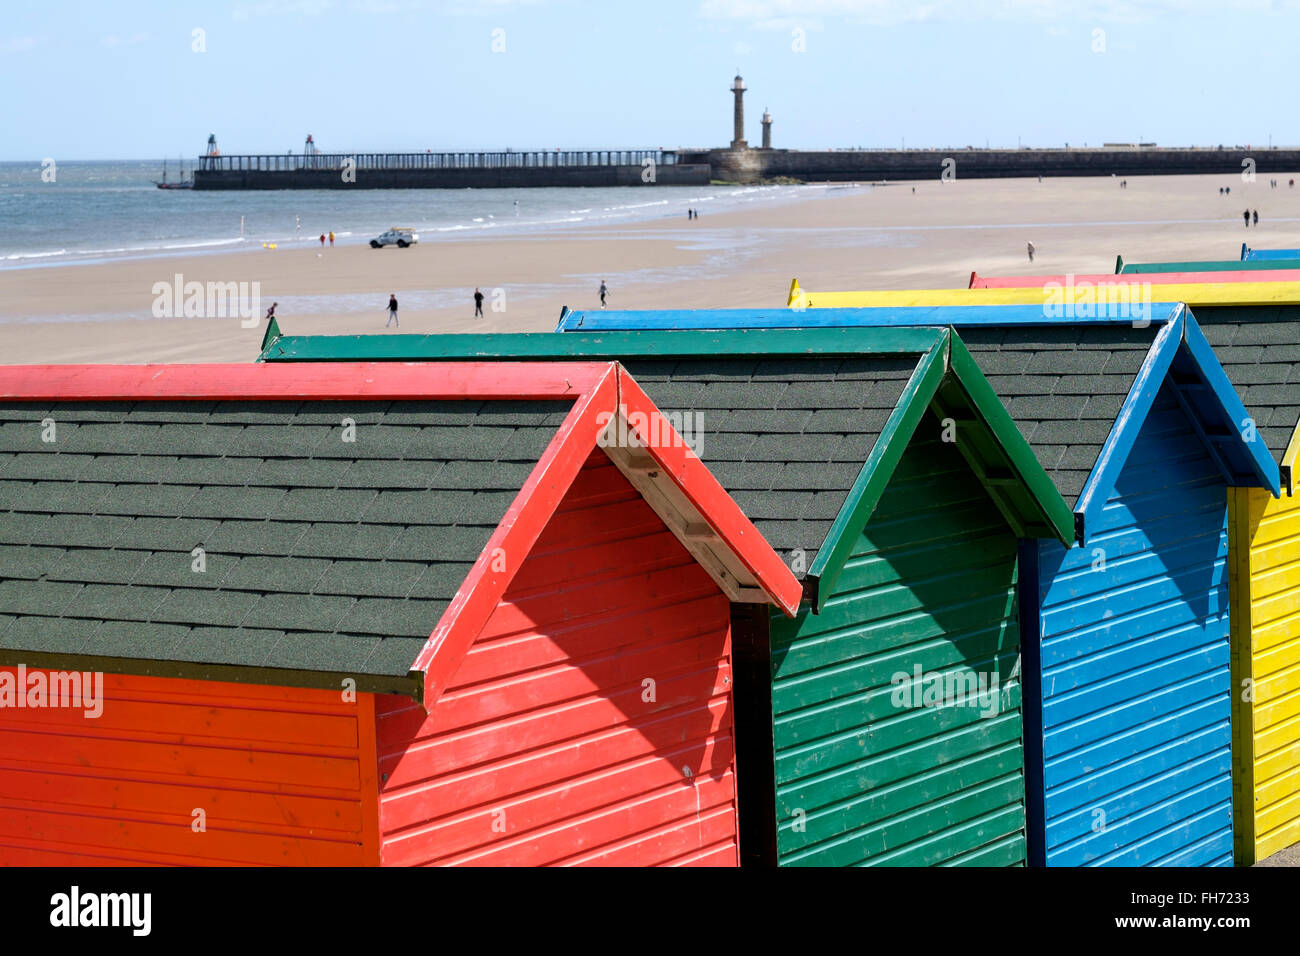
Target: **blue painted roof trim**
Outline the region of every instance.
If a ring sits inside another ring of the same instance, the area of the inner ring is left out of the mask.
[[[1195,361],[1203,380],[1216,397],[1225,417],[1224,424],[1240,439],[1227,448],[1244,452],[1244,467],[1239,478],[1245,478],[1247,483],[1268,489],[1275,498],[1281,495],[1281,472],[1278,463],[1259,434],[1251,416],[1241,400],[1191,311],[1187,310],[1183,333],[1183,350]]]
[[[1291,259],[1300,258],[1300,249],[1254,249],[1249,247],[1243,242],[1241,260],[1256,260]]]
[[[1234,466],[1223,473],[1226,484],[1265,487],[1277,498],[1281,492],[1280,469],[1255,428],[1248,428],[1250,417],[1190,310],[1181,306],[1177,317],[1159,330],[1148,356],[1139,371],[1076,504],[1077,537],[1081,544],[1086,541],[1087,529],[1097,521],[1144,424],[1159,391],[1180,354],[1191,360],[1201,381],[1208,388],[1221,417],[1221,421],[1194,424],[1213,460]],[[1215,448],[1205,436],[1204,424],[1227,429],[1237,439]]]
[[[758,328],[822,328],[876,326],[1054,326],[1074,324],[1132,326],[1132,317],[1052,317],[1045,315],[1042,305],[960,305],[962,306],[798,309],[787,307],[764,309],[583,311],[563,310],[556,332],[631,330],[721,330]],[[1151,304],[1151,322],[1172,321],[1182,306],[1176,301]]]
[[[1081,544],[1086,542],[1087,529],[1097,518],[1118,478],[1159,391],[1167,376],[1181,342],[1184,312],[1181,308],[1178,315],[1159,330],[1145,361],[1139,370],[1108,436],[1101,449],[1075,506],[1077,538]]]

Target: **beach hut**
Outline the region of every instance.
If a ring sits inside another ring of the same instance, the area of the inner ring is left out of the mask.
[[[971,272],[969,288],[1029,288],[1053,283],[1077,287],[1084,283],[1100,285],[1137,281],[1155,286],[1184,285],[1209,283],[1274,282],[1300,283],[1300,266],[1292,269],[1262,272],[1257,270],[1229,271],[1149,272],[1140,280],[1118,278],[1120,274],[1087,274],[992,276],[984,276]]]
[[[1277,260],[1235,260],[1126,263],[1121,256],[1117,256],[1116,267],[1116,274],[1127,274],[1140,273],[1151,274],[1193,272],[1239,272],[1246,271],[1267,272],[1279,270],[1300,270],[1300,258]]]
[[[700,423],[702,459],[804,583],[806,606],[794,620],[757,609],[736,629],[738,730],[742,853],[750,863],[793,865],[1014,865],[1026,862],[1019,624],[1016,596],[1018,539],[1070,540],[1074,518],[957,337],[940,329],[862,329],[829,333],[741,332],[717,335],[697,332],[507,335],[284,336],[267,341],[264,362],[415,361],[430,357],[471,361],[620,359],[665,414]]]
[[[1300,249],[1254,249],[1243,243],[1241,249],[1241,260],[1246,261],[1261,261],[1294,260],[1300,259]]]
[[[1195,311],[1198,323],[1249,413],[1249,420],[1279,464],[1284,495],[1274,496],[1258,488],[1229,488],[1229,545],[1234,683],[1236,860],[1244,866],[1300,841],[1300,496],[1296,496],[1296,434],[1300,421],[1300,302],[1262,307],[1254,305],[1255,294],[1235,295],[1240,285],[1228,283],[1203,296]],[[1043,288],[1072,281],[1070,276],[1026,277],[1030,285],[1019,290],[1023,302],[1038,301]]]
[[[801,585],[622,368],[609,363],[0,367],[0,666],[0,861],[10,864],[737,864],[731,617],[754,605],[796,609]]]
[[[1143,292],[1142,281],[1115,282],[1112,276],[1112,284],[1103,287],[1090,283],[1065,287],[993,288],[815,292],[803,289],[793,279],[787,299],[788,307],[795,310],[842,308],[887,308],[959,306],[1026,305],[1031,304],[1059,311],[1043,313],[1047,317],[1087,316],[1086,311],[1101,305],[1121,306],[1149,304],[1152,298]],[[1181,302],[1194,308],[1229,301],[1239,306],[1282,306],[1300,302],[1300,282],[1251,282],[1177,283],[1158,286],[1158,302]],[[1109,292],[1109,299],[1098,299],[1100,292]]]
[[[814,328],[842,333],[861,326],[898,326],[913,322],[954,326],[1074,513],[1079,548],[1048,542],[1030,543],[1022,556],[1023,633],[1040,637],[1024,644],[1028,685],[1025,699],[1030,861],[1052,865],[1230,865],[1233,861],[1231,683],[1227,487],[1261,487],[1275,497],[1280,490],[1279,467],[1255,432],[1240,425],[1249,417],[1192,315],[1180,304],[1155,305],[1146,324],[1124,317],[1103,317],[1067,324],[1047,320],[1041,305],[1010,307],[867,308],[568,313],[560,327],[597,334],[622,328]],[[908,305],[920,293],[902,293]]]

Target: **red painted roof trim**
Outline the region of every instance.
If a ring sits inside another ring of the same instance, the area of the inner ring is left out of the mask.
[[[38,365],[0,366],[0,398],[19,401],[196,400],[481,399],[539,399],[572,397],[589,392],[608,369],[609,362],[516,362],[505,369],[500,362],[355,363],[324,363],[293,364],[245,363],[186,365]]]
[[[657,443],[646,442],[646,451],[682,491],[776,606],[792,617],[797,612],[803,589],[798,580],[713,476],[622,366],[612,362],[599,382],[575,404],[487,544],[412,666],[412,673],[425,672],[423,704],[429,708],[450,683],[462,659],[503,596],[515,574],[558,507],[608,425],[611,414],[639,411],[656,424]]]
[[[424,672],[424,706],[429,707],[446,688],[472,643],[486,624],[514,576],[563,499],[595,445],[599,428],[595,419],[603,409],[615,407],[617,392],[616,371],[612,363],[599,364],[603,375],[593,388],[576,402],[487,543],[410,669],[413,673]]]
[[[650,436],[641,436],[647,451],[677,485],[692,504],[707,520],[714,531],[753,576],[759,585],[789,617],[796,613],[802,597],[802,585],[695,453],[678,434],[628,372],[618,366],[619,403],[628,413],[641,412],[653,423]],[[660,440],[653,444],[648,440],[657,436]],[[665,442],[665,435],[676,436]]]

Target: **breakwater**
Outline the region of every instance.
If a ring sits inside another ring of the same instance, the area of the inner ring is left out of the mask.
[[[206,155],[199,158],[193,177],[194,189],[208,190],[471,188],[491,188],[667,185],[702,185],[711,181],[710,165],[682,163],[674,152],[659,150],[583,150],[577,151],[309,154],[254,154]]]
[[[1283,175],[1300,173],[1300,149],[1105,147],[1101,148],[1008,149],[827,150],[823,151],[743,149],[679,150],[678,162],[710,165],[713,179],[745,183],[782,178],[810,181],[932,180],[967,178],[1059,177],[1221,174]]]
[[[1300,149],[1110,147],[1045,149],[782,150],[741,148],[694,150],[606,150],[502,152],[214,155],[200,156],[193,176],[194,188],[211,190],[578,187],[582,186],[703,185],[713,181],[752,183],[781,179],[807,182],[999,178],[1216,174],[1293,175],[1300,171]]]

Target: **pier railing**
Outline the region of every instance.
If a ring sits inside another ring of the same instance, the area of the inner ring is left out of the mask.
[[[205,171],[264,171],[341,170],[348,168],[364,170],[443,169],[519,169],[532,168],[642,166],[649,160],[658,165],[672,165],[678,162],[676,150],[577,150],[469,152],[376,153],[261,154],[204,155],[198,158],[198,169]]]

